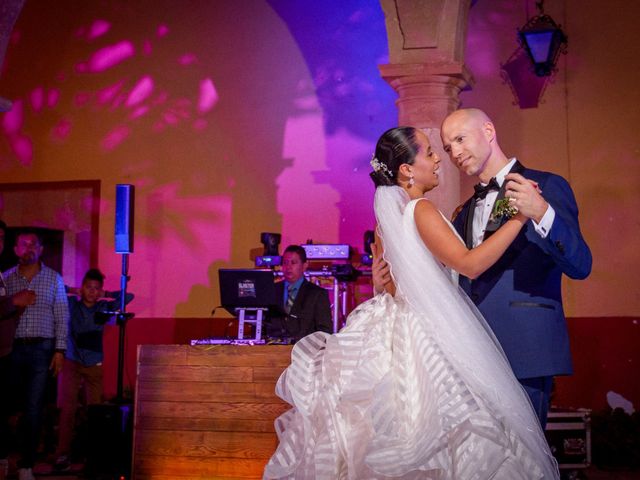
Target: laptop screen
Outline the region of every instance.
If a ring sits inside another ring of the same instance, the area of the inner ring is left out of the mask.
[[[273,271],[269,270],[245,269],[219,269],[219,277],[221,304],[227,311],[236,316],[235,308],[267,308],[272,311],[279,311],[282,307],[282,299],[276,298],[276,294]]]

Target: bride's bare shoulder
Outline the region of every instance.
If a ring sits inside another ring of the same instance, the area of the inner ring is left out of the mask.
[[[439,215],[439,211],[435,205],[429,200],[425,198],[421,198],[416,202],[415,209],[415,215],[430,215],[435,213]]]
[[[433,228],[435,226],[447,226],[443,216],[440,211],[435,205],[434,203],[427,199],[422,199],[416,203],[414,215],[414,219],[419,229],[423,226],[429,225]]]

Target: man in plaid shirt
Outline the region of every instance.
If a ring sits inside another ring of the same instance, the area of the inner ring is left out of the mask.
[[[14,250],[19,260],[18,265],[4,273],[8,291],[10,295],[26,289],[34,291],[36,296],[35,304],[26,307],[22,314],[16,331],[11,358],[10,372],[12,393],[16,393],[26,401],[24,412],[24,440],[20,446],[21,458],[18,464],[20,480],[33,480],[32,468],[35,463],[40,430],[42,405],[49,372],[56,377],[62,367],[66,345],[69,316],[68,303],[63,281],[60,275],[39,261],[43,250],[42,240],[37,233],[30,231],[18,233]]]
[[[0,384],[5,388],[9,384],[10,356],[20,313],[24,307],[35,303],[35,292],[26,290],[10,295],[3,277],[0,272]],[[10,430],[9,426],[10,404],[9,395],[5,392],[0,397],[0,480],[5,480],[8,475],[8,461]],[[0,219],[0,254],[3,250],[7,225]]]

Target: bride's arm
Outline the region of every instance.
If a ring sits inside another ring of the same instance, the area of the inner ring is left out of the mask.
[[[470,250],[459,240],[451,229],[450,225],[446,223],[441,214],[429,200],[421,200],[416,204],[414,217],[419,234],[427,247],[438,260],[470,279],[476,278],[494,264],[502,255],[517,235],[527,220],[523,215],[518,214],[509,220],[490,237],[478,246]]]
[[[390,266],[383,258],[383,247],[382,242],[378,235],[376,229],[375,234],[375,243],[370,244],[373,258],[372,267],[372,275],[374,291],[376,293],[381,293],[385,291],[395,297],[396,288],[390,273]]]

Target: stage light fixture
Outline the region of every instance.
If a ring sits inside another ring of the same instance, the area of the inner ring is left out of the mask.
[[[262,232],[261,235],[261,242],[264,246],[264,256],[279,256],[278,247],[281,241],[281,235],[276,233]]]
[[[530,19],[523,27],[518,30],[518,38],[532,63],[535,74],[540,77],[549,76],[555,71],[557,58],[560,53],[566,53],[566,49],[568,40],[561,28],[549,15],[544,14],[544,0],[535,2],[539,11],[538,15]]]
[[[256,267],[263,267],[272,268],[281,264],[281,257],[279,254],[278,247],[281,241],[281,235],[276,233],[262,232],[261,235],[261,242],[264,247],[263,255],[256,257],[255,262]]]

